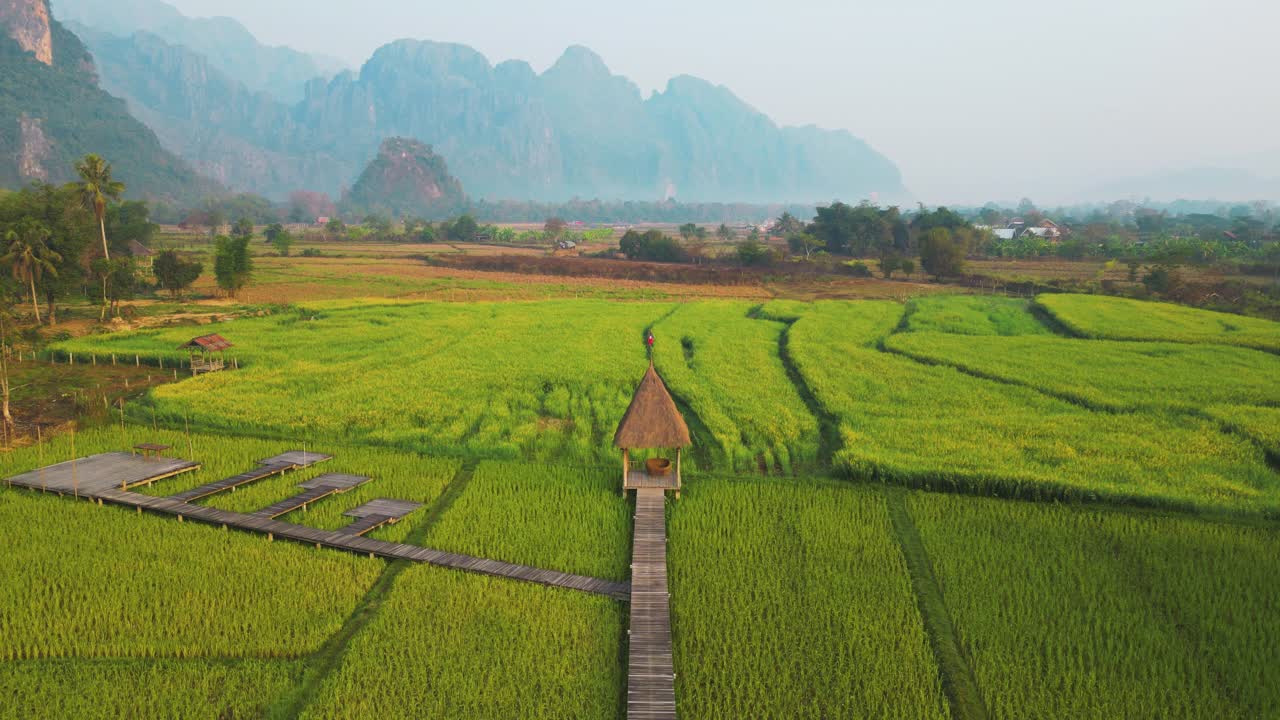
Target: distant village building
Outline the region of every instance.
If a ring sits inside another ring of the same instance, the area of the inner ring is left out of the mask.
[[[316,218],[315,224],[319,226],[324,226],[328,224],[331,220],[331,218],[327,216],[321,216]]]
[[[129,244],[130,255],[134,258],[135,267],[139,269],[152,270],[154,265],[154,259],[157,253],[143,245],[136,240],[131,240]]]
[[[998,240],[1011,240],[1026,236],[1031,236],[1047,240],[1053,243],[1057,243],[1070,232],[1067,229],[1051,220],[1045,219],[1034,225],[1028,226],[1025,220],[1021,218],[1013,218],[1002,228],[992,228],[991,231]]]

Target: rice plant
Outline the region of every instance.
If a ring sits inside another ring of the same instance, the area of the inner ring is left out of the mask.
[[[622,644],[625,607],[613,600],[422,565],[405,570],[374,618],[348,647],[340,667],[328,678],[302,716],[305,720],[372,718],[605,718],[618,717],[624,691]]]
[[[238,660],[123,660],[44,660],[0,663],[0,707],[0,717],[39,720],[142,718],[180,718],[194,720],[246,720],[264,717],[270,704],[302,673],[298,663],[286,661]]]
[[[1081,336],[1101,339],[1166,341],[1236,345],[1275,352],[1280,350],[1280,324],[1272,321],[1169,304],[1102,296],[1054,294],[1039,296],[1036,302],[1067,328]]]
[[[788,378],[779,356],[779,342],[784,326],[776,321],[748,318],[749,304],[728,302],[707,302],[682,305],[652,329],[659,339],[654,352],[656,365],[673,394],[685,401],[708,430],[716,446],[717,470],[791,474],[797,465],[810,464],[817,459],[818,425]]]
[[[0,598],[0,662],[44,658],[195,658],[228,657],[293,658],[314,652],[341,624],[385,566],[381,560],[268,540],[264,537],[64,499],[22,491],[0,491],[0,526],[6,550],[0,557],[0,571],[8,590]]]
[[[216,329],[234,343],[240,371],[209,374],[157,389],[150,398],[155,407],[134,409],[137,420],[256,436],[314,439],[388,446],[421,452],[493,458],[612,462],[611,428],[624,411],[645,364],[641,340],[644,329],[669,309],[663,305],[582,300],[502,304],[398,303],[356,303],[225,323]],[[171,363],[180,355],[174,348],[195,333],[188,327],[79,338],[59,345],[58,354],[153,358]]]
[[[1191,520],[1057,506],[918,493],[909,496],[909,507],[927,549],[958,634],[992,718],[1108,717],[1255,718],[1272,716],[1280,705],[1280,683],[1275,682],[1274,669],[1280,660],[1280,596],[1276,592],[1280,536],[1274,529],[1250,529]]]
[[[842,445],[836,460],[849,475],[913,485],[1033,497],[1113,500],[1180,507],[1206,507],[1275,514],[1280,505],[1280,479],[1267,466],[1262,450],[1247,440],[1224,434],[1210,421],[1158,412],[1118,414],[1095,412],[1029,389],[967,375],[949,367],[931,366],[868,348],[885,326],[886,309],[865,304],[866,319],[850,318],[859,306],[813,306],[791,328],[791,351],[801,374],[825,410],[839,419]]]
[[[464,490],[432,528],[424,543],[434,548],[567,572],[619,580],[629,578],[631,524],[629,503],[621,497],[621,469],[594,468],[488,461],[480,463]]]
[[[999,296],[951,295],[932,295],[913,299],[907,303],[907,330],[913,332],[932,332],[965,335],[990,335],[1005,336],[1050,335],[1051,331],[1030,312],[1031,302],[1026,300]]]
[[[669,543],[678,709],[683,717],[857,718],[949,718],[939,676],[917,608],[903,558],[894,539],[883,495],[869,489],[814,482],[736,481],[704,479],[690,484],[684,498],[670,506]]]
[[[1280,404],[1280,356],[1237,347],[1146,342],[1097,341],[1037,336],[999,337],[971,337],[933,333],[910,333],[891,336],[886,342],[888,349],[929,362],[951,365],[972,373],[1037,388],[1090,406],[1113,410],[1156,409],[1198,410],[1209,404]]]

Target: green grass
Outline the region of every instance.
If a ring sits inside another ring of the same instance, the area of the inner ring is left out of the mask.
[[[991,717],[1008,719],[1079,717],[1252,718],[1271,716],[1280,703],[1280,687],[1270,675],[1280,658],[1280,616],[1275,585],[1280,537],[1274,529],[1247,529],[1196,521],[1014,502],[913,493],[908,501]]]
[[[1023,336],[1028,335],[1051,335],[1051,331],[1030,312],[1031,303],[1026,300],[996,296],[960,296],[937,295],[915,298],[907,304],[908,319],[906,329],[911,332],[927,332],[969,335]]]
[[[245,720],[262,717],[271,700],[299,677],[298,663],[277,661],[131,660],[42,660],[0,663],[0,717],[33,720],[51,719],[112,720],[119,718],[165,718],[199,720]]]
[[[434,548],[584,575],[620,580],[629,578],[631,515],[629,503],[621,497],[621,470],[487,461],[479,465],[462,493],[432,528],[423,544]]]
[[[1036,302],[1070,330],[1084,337],[1119,340],[1143,340],[1236,345],[1275,352],[1280,351],[1280,323],[1259,319],[1168,304],[1120,298],[1085,295],[1040,295]]]
[[[948,718],[938,673],[915,602],[903,558],[894,539],[883,495],[870,489],[811,482],[699,480],[688,484],[684,498],[670,506],[669,540],[678,709],[683,717],[874,718]]]
[[[775,321],[747,317],[752,305],[740,302],[704,302],[684,305],[655,325],[655,364],[671,390],[689,405],[709,431],[716,446],[715,460],[717,469],[748,472],[792,473],[797,466],[811,465],[816,458],[819,440],[817,423],[790,382],[779,358],[779,338],[785,326]]]
[[[407,568],[374,619],[351,643],[338,671],[329,677],[302,716],[308,720],[347,718],[549,718],[617,718],[625,684],[621,651],[624,607],[615,601],[561,590],[425,566]]]
[[[419,452],[513,459],[613,462],[612,431],[645,367],[641,332],[669,306],[640,303],[570,300],[522,303],[420,303],[348,304],[327,309],[231,321],[212,328],[234,343],[242,370],[210,374],[158,389],[152,393],[159,422],[241,434],[385,445]],[[79,338],[60,345],[58,352],[142,354],[153,357],[182,355],[173,349],[195,332],[189,327]],[[139,410],[143,420],[150,420],[150,410]]]

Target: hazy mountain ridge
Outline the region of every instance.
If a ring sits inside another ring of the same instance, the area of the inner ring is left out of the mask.
[[[127,37],[138,31],[152,33],[172,44],[185,46],[207,58],[213,67],[242,82],[252,91],[265,92],[284,102],[293,103],[301,100],[306,83],[316,77],[329,77],[345,68],[345,63],[336,59],[304,53],[285,47],[273,47],[262,44],[239,22],[228,17],[196,18],[187,17],[173,7],[159,0],[118,0],[108,3],[97,0],[56,0],[53,10],[57,18],[118,36]]]
[[[163,146],[189,160],[204,174],[232,188],[247,188],[278,197],[295,188],[309,187],[316,177],[347,177],[358,171],[357,163],[339,161],[302,143],[294,145],[303,129],[293,121],[292,109],[263,92],[255,93],[217,69],[207,58],[185,47],[172,45],[152,33],[139,32],[129,37],[120,37],[69,24],[92,47],[102,69],[104,90],[127,99],[131,112],[155,131]]]
[[[897,167],[848,132],[780,127],[726,89],[686,75],[672,79],[665,91],[645,99],[634,82],[612,73],[598,55],[583,46],[572,46],[542,75],[520,60],[496,64],[466,45],[402,39],[380,47],[359,71],[306,82],[301,101],[293,106],[257,91],[211,58],[162,34],[138,32],[123,36],[76,25],[100,61],[105,86],[128,101],[135,114],[153,127],[167,147],[191,161],[203,172],[231,186],[279,198],[296,189],[322,190],[336,197],[351,184],[385,137],[410,137],[435,147],[473,197],[560,200],[576,197],[615,199],[661,199],[672,187],[677,198],[688,201],[807,202],[837,198],[856,200],[877,193],[888,200],[906,197]],[[151,6],[156,0],[126,0],[129,6]],[[162,15],[154,24],[172,22]]]
[[[1129,197],[1168,201],[1183,199],[1207,199],[1223,201],[1245,201],[1280,198],[1280,176],[1265,176],[1251,170],[1233,167],[1191,167],[1171,170],[1109,182],[1086,193],[1087,199],[1110,199]]]
[[[35,180],[58,183],[75,179],[74,162],[91,151],[101,154],[114,164],[117,176],[127,182],[130,197],[147,197],[171,203],[194,203],[206,194],[220,190],[216,184],[198,176],[187,163],[162,148],[154,133],[130,114],[123,102],[100,89],[93,59],[77,37],[48,15],[45,0],[16,0],[8,5],[17,12],[5,16],[5,34],[0,37],[0,184],[11,188]],[[12,38],[14,17],[26,24],[21,34],[34,39],[48,36],[48,41],[22,43]],[[46,28],[32,28],[30,23],[41,18]]]

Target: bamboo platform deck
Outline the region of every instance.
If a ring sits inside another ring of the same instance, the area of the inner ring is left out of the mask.
[[[199,463],[178,459],[159,457],[145,457],[126,452],[112,452],[99,454],[60,463],[9,478],[5,482],[13,485],[63,494],[90,495],[105,489],[127,489],[144,485],[182,473],[198,469]]]
[[[665,491],[658,488],[640,488],[636,493],[631,590],[628,663],[627,720],[676,719],[673,658],[666,559],[665,514]]]
[[[128,483],[135,485],[198,467],[195,463],[165,458],[145,460],[127,453],[109,453],[111,461],[89,462],[100,456],[76,460],[79,497],[167,515],[193,521],[265,534],[271,539],[288,540],[394,560],[406,560],[596,594],[624,601],[630,599],[630,586],[626,583],[542,569],[400,543],[392,543],[356,536],[343,531],[322,530],[257,515],[231,512],[184,502],[173,498],[148,496],[122,489]],[[20,487],[71,494],[70,483],[71,474],[68,462],[9,478],[6,482]],[[82,471],[90,467],[103,471],[99,476],[81,475]],[[49,483],[58,480],[56,487]]]
[[[339,531],[347,534],[361,536],[385,525],[395,523],[421,506],[420,503],[379,498],[344,513],[345,516],[355,518],[352,523]]]
[[[333,458],[329,455],[291,451],[259,461],[256,468],[234,476],[202,485],[170,496],[173,499],[183,502],[192,502],[228,490],[234,490],[238,487],[288,471],[301,469]]]
[[[341,474],[325,474],[299,485],[303,492],[255,512],[252,514],[259,517],[276,518],[298,509],[306,509],[310,504],[331,495],[344,493],[369,481],[369,477]]]

